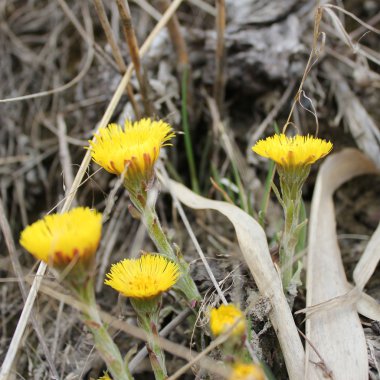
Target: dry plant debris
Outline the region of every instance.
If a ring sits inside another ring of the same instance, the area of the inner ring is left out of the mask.
[[[82,324],[79,317],[86,309],[45,264],[39,264],[19,246],[20,231],[47,214],[64,212],[79,205],[103,212],[103,232],[97,255],[95,284],[98,312],[123,356],[129,360],[129,368],[135,379],[155,379],[146,353],[144,331],[137,326],[136,314],[130,303],[103,284],[105,276],[114,262],[140,257],[140,251],[162,252],[144,225],[152,214],[142,214],[141,197],[131,205],[130,188],[126,192],[124,178],[111,175],[91,161],[91,151],[84,149],[100,128],[148,117],[166,122],[177,132],[172,147],[162,149],[156,169],[158,176],[145,201],[157,200],[155,212],[170,246],[170,259],[178,257],[183,271],[187,264],[194,286],[187,301],[178,295],[176,286],[162,295],[162,307],[155,320],[151,343],[158,344],[157,356],[164,352],[168,379],[229,379],[234,362],[224,349],[229,335],[213,336],[209,327],[210,310],[224,304],[238,305],[247,319],[247,335],[241,352],[247,353],[246,361],[264,367],[266,379],[380,379],[380,285],[379,280],[380,160],[380,58],[378,49],[380,37],[380,5],[373,0],[321,3],[317,10],[314,1],[153,0],[113,1],[27,1],[10,0],[0,3],[0,229],[0,292],[1,298],[0,379],[98,379],[105,374],[106,364],[94,347],[91,325]],[[283,222],[282,209],[270,187],[280,186],[272,166],[250,149],[258,141],[281,131],[285,124],[287,134],[314,135],[333,143],[333,153],[324,163],[313,166],[303,189],[305,229],[300,235],[294,259],[304,264],[296,294],[285,294],[281,285],[279,252]]]

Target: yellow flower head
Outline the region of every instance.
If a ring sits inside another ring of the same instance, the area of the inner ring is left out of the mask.
[[[265,376],[263,371],[260,366],[252,364],[249,364],[239,363],[234,365],[233,370],[230,377],[229,376],[229,380],[265,380]]]
[[[146,254],[138,259],[125,259],[111,266],[111,270],[106,276],[105,284],[109,285],[124,296],[139,299],[149,299],[159,295],[173,286],[176,282],[180,274],[178,265],[159,255],[155,254]]]
[[[146,118],[133,123],[129,121],[125,122],[124,130],[118,124],[110,124],[107,128],[101,129],[95,136],[97,141],[89,141],[93,160],[109,172],[118,175],[124,174],[126,180],[131,179],[150,181],[153,175],[153,167],[159,156],[161,147],[170,145],[169,140],[175,136],[171,126],[163,121],[156,121]]]
[[[92,259],[96,251],[100,241],[102,226],[102,215],[99,213],[88,208],[79,207],[65,213],[49,215],[27,227],[22,232],[20,238],[20,244],[36,258],[56,267],[64,267],[74,260],[85,262]]]
[[[325,156],[332,150],[332,143],[309,135],[305,136],[297,135],[293,137],[288,137],[284,134],[276,134],[263,140],[259,140],[252,148],[253,151],[262,156],[273,160],[280,166],[285,168],[291,168],[309,166]]]
[[[98,379],[99,380],[112,380],[108,373],[103,373],[105,374]]]
[[[214,336],[218,336],[228,331],[234,324],[235,326],[232,331],[232,335],[235,336],[240,337],[244,335],[246,331],[246,320],[243,312],[238,308],[232,304],[227,305],[222,305],[218,308],[213,308],[210,313],[210,327],[212,332]]]

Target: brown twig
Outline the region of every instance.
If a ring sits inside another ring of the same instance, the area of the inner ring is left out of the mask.
[[[119,12],[123,23],[123,27],[125,36],[129,49],[131,57],[132,62],[134,66],[137,79],[139,83],[142,99],[144,104],[145,114],[149,116],[153,115],[153,107],[148,95],[148,84],[144,76],[140,58],[139,49],[137,40],[133,26],[131,15],[129,7],[127,0],[116,0]]]
[[[99,20],[105,33],[108,43],[110,44],[115,61],[118,66],[119,70],[122,75],[126,70],[126,65],[124,61],[110,24],[108,20],[104,6],[101,0],[93,0],[95,8],[99,18]]]
[[[234,203],[227,193],[226,193],[212,177],[210,177],[210,180],[212,184],[212,187],[222,195],[225,201],[231,204],[235,204]]]
[[[321,355],[313,344],[307,337],[300,329],[297,329],[300,334],[310,346],[316,354],[320,360],[319,362],[311,362],[315,365],[320,368],[323,372],[324,378],[329,378],[333,380],[334,378],[333,373],[326,364],[324,360]]]
[[[127,68],[123,58],[119,47],[117,43],[112,29],[107,16],[102,0],[93,0],[95,8],[99,18],[99,20],[105,33],[107,40],[111,47],[113,56],[121,74],[124,74]],[[127,93],[134,111],[136,118],[139,119],[141,114],[136,100],[133,91],[131,84],[129,83],[127,86]]]
[[[191,77],[189,60],[188,51],[185,39],[181,30],[180,24],[177,16],[174,14],[171,19],[168,23],[167,26],[170,38],[176,52],[178,60],[178,68],[180,79],[181,86],[185,85],[182,82],[184,73],[186,76],[186,81],[187,107],[191,111],[193,102]],[[169,0],[158,0],[158,6],[163,13],[167,10],[170,4]],[[189,116],[193,113],[192,112],[188,112]]]
[[[115,63],[103,50],[100,46],[100,45],[95,42],[92,37],[88,35],[88,34],[83,28],[74,14],[71,10],[70,8],[64,0],[58,0],[58,2],[65,13],[77,30],[78,32],[81,36],[88,44],[94,48],[97,53],[114,68],[117,69],[117,65]]]
[[[214,93],[213,95],[218,107],[219,113],[222,115],[225,90],[225,83],[226,79],[225,74],[225,51],[224,38],[226,22],[226,15],[225,0],[216,0],[216,4],[217,14],[216,19],[217,41],[215,57],[215,72]]]
[[[189,61],[186,43],[182,33],[178,19],[175,13],[169,22],[168,22],[167,26],[170,37],[177,55],[179,67],[179,71],[182,72],[184,67],[188,66]],[[158,5],[160,9],[163,13],[167,10],[170,4],[169,0],[158,0]]]

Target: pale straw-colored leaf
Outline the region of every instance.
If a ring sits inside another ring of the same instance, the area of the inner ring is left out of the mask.
[[[262,296],[266,297],[271,305],[271,309],[269,317],[277,334],[285,360],[290,380],[296,379],[304,380],[304,352],[298,332],[290,310],[282,289],[281,280],[272,262],[267,243],[266,235],[260,225],[250,216],[239,208],[231,204],[225,202],[210,200],[194,193],[184,186],[174,181],[170,180],[166,185],[170,192],[174,193],[180,202],[193,209],[210,209],[218,211],[227,217],[233,225],[235,229],[237,237],[242,253]]]
[[[353,277],[356,285],[362,290],[365,286],[375,270],[380,259],[380,223],[379,225],[369,241],[367,246],[357,265],[354,270]]]
[[[368,318],[373,320],[378,321],[380,320],[380,304],[372,297],[362,292],[359,299],[357,303],[357,309],[358,313]]]
[[[368,379],[368,363],[366,343],[363,330],[358,315],[356,302],[346,302],[348,297],[344,296],[352,288],[347,281],[337,240],[333,198],[334,191],[347,181],[356,176],[367,174],[376,173],[376,167],[365,155],[354,149],[347,149],[339,153],[329,156],[321,167],[318,175],[314,192],[310,217],[309,232],[309,241],[307,267],[307,303],[308,307],[326,302],[330,306],[326,307],[321,306],[318,311],[308,314],[306,325],[306,336],[311,344],[306,344],[306,379],[317,379],[332,378],[336,380],[355,380]],[[351,294],[355,299],[359,298],[356,294],[361,290],[354,288]]]

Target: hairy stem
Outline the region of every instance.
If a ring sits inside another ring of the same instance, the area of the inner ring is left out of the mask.
[[[158,313],[152,314],[147,315],[142,313],[135,309],[138,315],[139,324],[143,328],[147,335],[147,342],[146,344],[151,364],[156,380],[163,380],[167,378],[167,372],[165,362],[165,355],[158,342],[158,331],[157,327],[158,317]]]
[[[91,332],[94,338],[95,346],[102,358],[106,364],[109,371],[114,379],[123,380],[133,380],[133,378],[129,371],[127,364],[124,361],[118,348],[109,334],[102,321],[95,301],[95,297],[93,281],[89,280],[84,290],[77,293],[79,298],[87,307],[87,311],[82,314],[82,319]]]
[[[143,211],[142,217],[148,231],[149,235],[155,244],[158,250],[162,255],[175,262],[179,265],[181,271],[181,275],[174,288],[180,291],[192,305],[201,298],[197,288],[189,273],[189,266],[182,257],[175,253],[164,232],[159,221],[158,216],[154,207],[146,206]]]
[[[307,166],[303,168],[296,168],[292,170],[286,170],[279,168],[280,182],[282,196],[281,203],[284,209],[285,221],[280,250],[280,264],[282,276],[282,280],[284,291],[286,291],[291,283],[293,276],[293,262],[297,244],[299,239],[300,230],[299,225],[299,219],[300,209],[302,202],[302,187],[310,171],[310,167]]]

